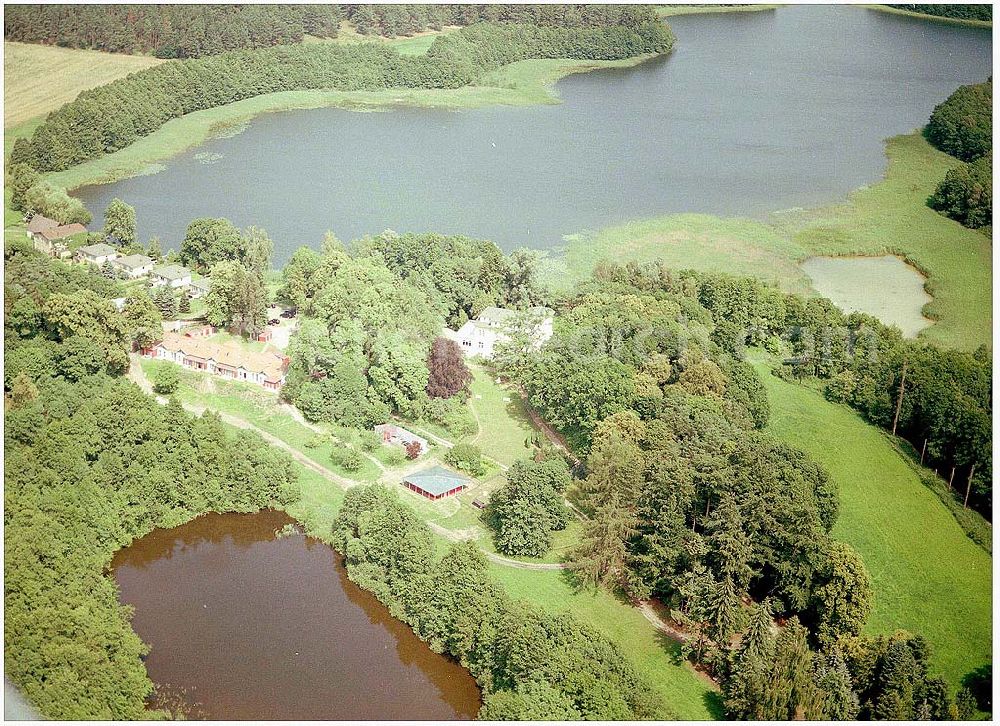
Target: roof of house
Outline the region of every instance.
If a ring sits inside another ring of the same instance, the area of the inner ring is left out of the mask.
[[[483,309],[473,322],[494,326],[503,324],[524,313],[496,307],[488,307]],[[535,306],[524,312],[537,317],[547,318],[553,315],[553,311],[548,308],[540,306]]]
[[[499,324],[505,322],[517,314],[513,311],[496,307],[488,307],[483,309],[475,320],[486,323]]]
[[[84,255],[95,257],[112,255],[117,253],[117,250],[110,246],[99,242],[98,244],[90,245],[78,248],[78,252]]]
[[[413,484],[431,495],[440,495],[452,490],[459,486],[467,486],[472,480],[468,477],[440,466],[434,466],[409,475],[404,478],[404,483]]]
[[[135,254],[123,257],[122,257],[115,260],[115,264],[132,269],[148,266],[152,264],[153,260],[147,256],[139,254]]]
[[[210,278],[200,278],[191,281],[191,287],[202,289],[206,291],[210,291],[212,282]]]
[[[39,214],[35,214],[29,222],[27,228],[30,233],[39,233],[44,230],[54,228],[59,226],[58,222]]]
[[[172,264],[153,268],[152,273],[157,276],[172,280],[179,279],[191,276],[190,270],[179,265]]]
[[[64,225],[43,229],[40,233],[42,236],[51,241],[52,240],[60,239],[87,232],[86,227],[79,223],[71,223],[73,224]],[[115,248],[108,248],[113,251]]]
[[[269,381],[279,381],[284,374],[287,362],[286,357],[278,351],[268,348],[260,352],[246,350],[233,342],[222,343],[204,338],[188,336],[174,332],[165,332],[160,343],[166,350],[173,352],[181,351],[187,356],[214,360],[217,364],[221,364],[234,368],[241,368],[254,373],[264,373]]]

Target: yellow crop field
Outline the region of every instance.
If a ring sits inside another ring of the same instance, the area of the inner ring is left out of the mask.
[[[135,56],[12,42],[4,42],[4,129],[16,126],[35,117],[48,113],[73,100],[82,91],[107,83],[134,72],[164,62],[160,59],[144,56]]]

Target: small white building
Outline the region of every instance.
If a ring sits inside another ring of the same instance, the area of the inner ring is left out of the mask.
[[[149,274],[150,283],[154,286],[166,286],[174,289],[185,288],[191,285],[191,271],[179,265],[171,264],[152,268]]]
[[[492,358],[495,346],[499,343],[508,340],[513,332],[524,326],[528,327],[535,349],[540,347],[553,335],[553,311],[544,307],[535,307],[523,312],[513,311],[495,307],[490,307],[483,310],[475,320],[467,321],[457,332],[446,328],[442,331],[443,336],[458,343],[467,357],[477,356],[487,359]]]
[[[139,254],[133,254],[113,260],[112,264],[129,278],[134,279],[140,278],[146,276],[153,269],[154,263],[150,257]]]
[[[78,261],[100,266],[109,261],[116,259],[119,255],[116,249],[104,243],[99,243],[78,248],[75,254]]]

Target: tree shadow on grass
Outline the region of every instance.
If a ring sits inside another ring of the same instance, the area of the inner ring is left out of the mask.
[[[714,690],[709,690],[703,696],[703,701],[712,718],[716,720],[726,720],[726,715],[723,698],[721,693]]]

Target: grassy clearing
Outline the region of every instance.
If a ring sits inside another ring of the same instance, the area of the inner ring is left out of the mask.
[[[559,571],[528,571],[491,564],[492,575],[514,597],[529,601],[549,611],[569,611],[620,645],[623,654],[661,697],[674,717],[683,720],[703,720],[722,717],[719,696],[710,682],[699,675],[681,659],[677,644],[654,629],[638,610],[618,600],[606,592],[577,591],[566,573]]]
[[[716,217],[702,214],[678,214],[631,222],[594,233],[569,236],[563,254],[546,258],[543,267],[543,278],[546,284],[560,289],[588,276],[597,262],[603,259],[647,261],[662,261],[674,268],[726,272],[737,275],[754,275],[796,292],[807,292],[810,288],[809,279],[797,265],[808,254],[802,247],[782,235],[773,226],[749,219]]]
[[[134,72],[164,62],[155,58],[4,41],[4,128],[7,129],[48,113],[75,99],[81,91],[103,85]]]
[[[765,382],[772,409],[771,431],[784,441],[808,452],[827,469],[840,490],[841,511],[832,535],[854,546],[864,558],[873,582],[876,600],[866,629],[872,633],[890,633],[900,628],[924,635],[933,647],[933,663],[956,689],[963,675],[991,660],[991,557],[965,536],[959,525],[933,492],[929,490],[883,432],[865,422],[847,407],[828,402],[818,392],[774,378],[764,363],[756,363]]]
[[[928,208],[925,201],[940,180],[959,161],[931,147],[918,132],[891,138],[887,144],[888,167],[885,177],[876,184],[853,191],[846,203],[812,210],[796,210],[774,215],[768,224],[746,219],[713,217],[708,215],[674,215],[633,223],[570,239],[562,254],[546,259],[545,274],[548,281],[574,281],[588,276],[597,260],[662,260],[672,267],[720,271],[755,276],[775,282],[788,291],[803,292],[811,286],[797,264],[811,255],[901,255],[928,277],[925,287],[934,299],[923,308],[924,315],[938,322],[920,333],[922,339],[965,350],[991,343],[992,241],[980,232],[970,230]]]
[[[332,39],[306,36],[303,42],[308,43],[320,42],[349,44],[354,43],[368,43],[386,45],[393,48],[402,55],[424,55],[432,44],[437,36],[457,31],[460,26],[448,26],[439,31],[429,30],[418,32],[411,35],[388,38],[376,35],[365,35],[357,32],[349,21],[343,20],[340,25],[337,37]]]
[[[526,444],[534,431],[519,396],[498,384],[490,373],[481,366],[476,365],[471,368],[474,375],[469,403],[479,423],[479,432],[465,440],[478,446],[484,454],[506,465],[529,456],[532,449]]]

